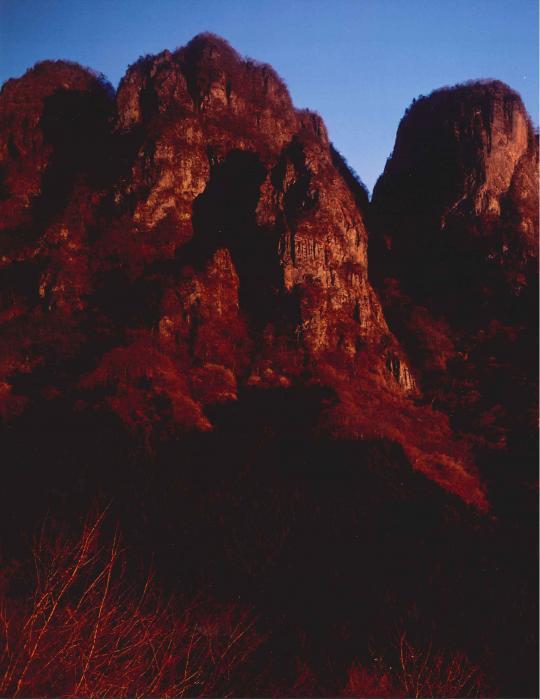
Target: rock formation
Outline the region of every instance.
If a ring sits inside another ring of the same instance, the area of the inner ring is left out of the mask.
[[[370,275],[381,294],[390,324],[412,356],[422,390],[438,406],[449,413],[457,430],[468,434],[478,446],[499,450],[535,443],[537,341],[536,336],[537,297],[538,183],[538,141],[520,97],[499,81],[479,81],[442,89],[414,102],[400,123],[393,152],[374,190],[370,248]],[[506,453],[505,461],[523,463],[524,457],[511,460]]]
[[[414,102],[400,124],[394,150],[374,190],[373,203],[379,225],[373,237],[374,254],[380,254],[384,237],[392,245],[392,256],[401,267],[400,275],[408,289],[419,297],[429,294],[439,301],[447,314],[450,310],[448,296],[455,298],[456,292],[468,297],[473,289],[483,286],[487,298],[482,300],[483,307],[498,290],[494,288],[504,275],[509,294],[519,295],[524,282],[522,275],[537,251],[537,143],[530,120],[518,94],[498,81],[483,81],[439,90]],[[380,277],[380,260],[373,259],[373,274]],[[422,250],[422,265],[414,264]],[[449,275],[460,284],[448,282]]]
[[[284,84],[270,67],[242,58],[221,38],[202,34],[180,50],[142,58],[129,68],[116,91],[99,75],[69,62],[44,62],[4,85],[0,94],[0,431],[4,480],[0,505],[0,553],[8,575],[1,585],[4,633],[16,643],[21,619],[38,619],[43,576],[31,589],[32,571],[47,573],[45,588],[58,609],[29,665],[10,643],[0,663],[21,692],[42,687],[40,671],[54,668],[60,694],[67,694],[82,654],[71,643],[84,622],[67,626],[75,664],[59,659],[56,633],[72,615],[83,589],[110,605],[86,679],[106,677],[108,652],[154,621],[166,652],[169,636],[161,614],[193,599],[187,615],[205,611],[195,639],[181,630],[195,656],[213,660],[221,639],[227,643],[225,694],[270,697],[390,695],[392,678],[406,677],[402,694],[537,696],[535,607],[537,600],[537,503],[531,483],[536,476],[536,311],[537,145],[519,96],[500,83],[474,83],[440,91],[414,102],[400,126],[394,151],[370,201],[366,190],[331,143],[319,115],[295,109]],[[154,666],[150,647],[129,669],[129,682],[166,682],[183,693],[187,676],[177,663]],[[86,512],[97,507],[103,534],[66,547],[56,533],[78,529]],[[264,641],[249,657],[233,641],[244,633],[230,612],[240,603]],[[75,574],[101,557],[108,565],[88,589]],[[215,688],[213,664],[207,677],[193,666],[191,695]],[[141,582],[135,618],[127,622],[121,606]],[[36,542],[34,563],[19,564],[30,540]],[[152,592],[163,589],[169,602],[164,609]],[[68,576],[78,589],[57,594]],[[75,694],[87,688],[77,672]],[[231,673],[233,657],[242,663],[238,674]]]
[[[242,60],[225,41],[205,34],[177,52],[142,59],[128,70],[114,103],[109,85],[84,69],[64,63],[42,63],[18,81],[9,81],[3,90],[2,123],[5,255],[4,266],[7,277],[15,261],[29,268],[27,276],[35,275],[24,290],[7,289],[7,315],[14,315],[17,303],[41,318],[44,313],[68,316],[126,302],[136,288],[153,286],[153,296],[142,301],[145,308],[115,311],[124,336],[139,329],[142,314],[154,347],[188,363],[182,370],[215,378],[217,395],[234,396],[239,378],[253,384],[288,386],[306,363],[332,351],[353,359],[361,346],[376,346],[384,336],[385,349],[378,356],[381,373],[397,392],[408,393],[414,386],[399,346],[389,333],[379,304],[367,280],[367,233],[350,188],[335,169],[324,125],[318,115],[294,110],[285,86],[270,67]],[[21,103],[29,116],[20,121]]]
[[[43,62],[19,79],[6,82],[0,97],[1,229],[2,414],[9,425],[38,402],[42,410],[60,402],[67,412],[111,412],[147,444],[187,431],[213,429],[212,406],[237,402],[249,391],[286,391],[293,387],[327,386],[336,398],[321,409],[316,428],[344,438],[384,437],[401,443],[412,465],[469,502],[486,506],[467,443],[453,437],[446,415],[429,407],[430,391],[422,384],[423,398],[404,350],[389,327],[368,276],[367,195],[330,142],[320,116],[294,107],[284,84],[271,67],[241,58],[223,39],[202,34],[177,51],[142,58],[129,68],[116,93],[101,76],[66,62]],[[422,292],[449,276],[468,276],[460,289],[476,295],[501,274],[507,280],[510,297],[521,294],[534,241],[531,184],[534,180],[534,147],[529,122],[516,95],[499,84],[462,87],[458,101],[447,91],[416,103],[401,125],[394,153],[376,190],[371,274],[383,293],[392,325],[402,331],[382,280],[393,276],[423,313]],[[433,297],[443,325],[454,321],[447,297],[454,287],[441,284]],[[427,246],[428,266],[423,277],[410,265]],[[466,245],[474,249],[473,258],[464,257],[462,222],[475,229]],[[423,382],[426,365],[443,361],[438,351],[417,364]],[[483,260],[489,246],[487,277],[476,275],[478,250]],[[451,266],[440,252],[452,249]],[[417,352],[406,336],[407,353]]]

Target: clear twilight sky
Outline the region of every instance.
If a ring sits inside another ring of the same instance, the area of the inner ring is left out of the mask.
[[[287,82],[295,105],[317,110],[325,120],[332,141],[371,190],[392,149],[399,120],[413,98],[437,88],[476,78],[498,78],[520,92],[536,126],[538,122],[538,0],[0,0],[0,82],[21,75],[36,62],[45,59],[69,59],[103,72],[115,87],[129,64],[142,55],[181,46],[196,34],[207,30],[223,36],[242,54],[270,63]]]

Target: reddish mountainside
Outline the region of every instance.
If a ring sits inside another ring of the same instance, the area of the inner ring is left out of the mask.
[[[399,125],[395,148],[374,190],[370,242],[370,275],[381,295],[388,320],[411,355],[424,396],[450,415],[454,428],[469,439],[480,451],[488,450],[491,468],[497,453],[514,480],[522,479],[527,467],[536,473],[537,365],[537,338],[538,142],[520,97],[507,86],[497,81],[482,81],[439,90],[414,102]]]
[[[142,58],[127,71],[116,94],[103,78],[71,63],[45,62],[5,85],[0,96],[2,340],[2,413],[8,423],[37,403],[44,408],[58,401],[70,411],[111,411],[148,444],[179,431],[212,429],[211,406],[238,400],[243,391],[316,386],[329,387],[336,397],[324,405],[316,424],[333,435],[350,438],[386,437],[401,443],[412,465],[469,502],[486,505],[467,441],[453,437],[446,414],[429,406],[434,390],[422,381],[420,394],[404,351],[389,328],[367,275],[366,201],[361,188],[331,145],[319,115],[294,109],[285,85],[269,66],[242,59],[224,40],[201,34],[180,50]],[[519,285],[529,249],[511,241],[533,241],[531,129],[517,97],[498,84],[494,87],[465,86],[457,108],[464,122],[450,122],[458,144],[447,149],[448,134],[436,126],[436,113],[447,109],[445,92],[418,102],[400,128],[396,149],[375,194],[376,207],[401,224],[390,226],[400,267],[396,275],[407,291],[408,260],[419,260],[423,239],[399,249],[412,226],[403,211],[415,211],[450,230],[504,217],[514,267],[497,257],[497,273]],[[439,170],[441,182],[427,174],[429,186],[440,198],[424,197],[422,154],[438,146],[454,165]],[[434,274],[454,275],[462,241],[458,232],[452,259],[429,267]],[[415,129],[407,126],[417,113],[422,132],[432,134],[423,152],[415,146]],[[375,243],[375,267],[383,271],[391,258]],[[427,364],[445,362],[438,347],[431,358],[417,363],[422,377]],[[491,283],[491,267],[485,279],[474,275],[475,295]],[[470,139],[477,145],[478,160],[462,158]],[[398,331],[397,310],[388,301],[388,312]],[[400,174],[418,167],[418,174],[404,182]],[[451,309],[441,307],[444,321],[450,322]],[[416,352],[406,333],[407,352]],[[472,237],[484,247],[484,233]],[[387,222],[376,226],[387,237]],[[476,117],[477,94],[483,97]],[[411,284],[425,284],[413,274]],[[493,129],[481,127],[490,118]]]

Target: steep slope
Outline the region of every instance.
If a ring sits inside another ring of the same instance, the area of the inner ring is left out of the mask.
[[[469,435],[478,447],[501,453],[501,463],[513,464],[513,478],[519,482],[526,464],[535,464],[536,427],[537,326],[538,146],[529,118],[519,96],[507,86],[497,81],[482,81],[439,90],[414,102],[401,120],[393,152],[374,190],[370,247],[370,277],[380,292],[392,328],[406,345],[417,369],[423,393],[450,415],[455,429]],[[492,451],[488,461],[495,464]]]
[[[87,415],[90,427],[99,413],[112,413],[150,449],[158,442],[189,430],[212,430],[216,406],[236,401],[248,392],[327,386],[333,398],[321,402],[315,426],[337,437],[381,437],[402,443],[412,465],[469,502],[486,505],[466,443],[453,439],[446,416],[417,401],[419,395],[404,352],[388,327],[367,273],[367,233],[362,213],[366,208],[362,189],[330,143],[320,116],[294,108],[285,85],[270,67],[241,58],[222,38],[201,34],[180,50],[142,58],[127,71],[115,96],[100,77],[68,63],[44,63],[2,88],[0,119],[3,205],[8,213],[3,234],[3,331],[2,410],[7,420],[24,410],[51,411],[53,405],[72,415]]]

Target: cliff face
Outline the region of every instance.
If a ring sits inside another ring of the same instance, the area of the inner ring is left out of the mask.
[[[446,313],[449,309],[448,296],[454,297],[460,286],[462,296],[469,298],[482,285],[492,287],[492,294],[498,294],[506,284],[508,293],[519,295],[524,284],[521,275],[536,255],[538,194],[536,185],[538,156],[537,143],[529,118],[519,96],[508,87],[498,81],[485,81],[445,88],[413,103],[400,123],[393,152],[374,190],[373,205],[377,225],[372,238],[374,276],[387,273],[377,256],[384,258],[391,245],[386,264],[392,257],[401,268],[399,275],[413,295],[432,295],[440,301]],[[422,264],[414,263],[422,252]],[[449,273],[459,284],[448,281]]]
[[[235,395],[237,382],[286,385],[308,363],[331,351],[353,360],[360,347],[375,347],[381,379],[399,394],[413,390],[413,382],[398,344],[389,333],[378,301],[367,280],[367,233],[352,192],[335,167],[325,128],[319,116],[294,109],[285,86],[270,67],[242,60],[226,42],[213,36],[201,36],[179,51],[142,59],[127,71],[114,102],[110,87],[83,68],[61,63],[42,63],[18,81],[9,81],[2,93],[2,134],[5,250],[4,265],[7,277],[15,262],[26,265],[33,278],[19,295],[13,287],[7,291],[6,313],[13,315],[16,304],[35,313],[73,314],[100,310],[125,333],[149,331],[158,350],[183,358],[184,364],[215,377],[221,394],[223,381],[228,385],[226,395]],[[144,287],[153,293],[143,301],[129,298]],[[125,303],[134,306],[127,314],[113,306]],[[389,372],[390,358],[398,370]]]
[[[412,103],[399,126],[395,148],[374,191],[370,245],[370,275],[380,293],[391,326],[405,344],[418,371],[419,381],[425,393],[451,416],[455,429],[469,434],[479,447],[505,451],[520,444],[534,444],[533,423],[536,410],[536,347],[538,200],[538,145],[528,116],[518,94],[500,82],[486,81],[443,89]],[[517,462],[526,461],[522,454]]]
[[[534,146],[528,120],[517,96],[499,84],[463,87],[458,100],[446,91],[416,103],[400,127],[394,153],[375,192],[369,269],[385,300],[387,315],[416,359],[417,348],[396,311],[406,295],[417,316],[425,312],[422,293],[434,299],[439,326],[430,320],[425,340],[452,349],[425,352],[415,368],[424,383],[422,399],[402,345],[390,329],[368,276],[366,215],[369,209],[366,194],[330,143],[320,116],[294,108],[286,88],[271,67],[241,58],[223,39],[203,34],[179,50],[143,58],[129,68],[116,94],[102,78],[71,64],[46,62],[4,86],[0,100],[2,247],[2,412],[8,422],[18,415],[55,405],[80,413],[111,412],[148,443],[188,430],[212,430],[216,405],[241,404],[246,393],[327,386],[334,398],[320,406],[316,427],[345,438],[383,437],[401,443],[412,465],[469,502],[486,505],[466,440],[455,440],[445,414],[429,406],[432,396],[425,380],[426,367],[444,362],[445,352],[454,353],[455,338],[445,327],[459,318],[448,299],[462,290],[484,300],[482,289],[497,289],[502,277],[515,298],[525,289],[534,236]],[[399,285],[392,305],[385,279],[391,278]],[[445,286],[441,281],[464,274],[467,284]]]
[[[143,132],[130,178],[121,184],[118,195],[120,203],[136,200],[128,225],[145,247],[146,262],[172,261],[189,276],[185,284],[206,287],[217,266],[225,276],[223,297],[212,298],[196,291],[175,304],[169,299],[160,322],[166,335],[195,335],[195,345],[204,328],[196,319],[208,311],[226,310],[228,324],[243,319],[249,326],[241,331],[258,345],[258,354],[251,359],[252,381],[262,381],[261,371],[280,373],[284,383],[293,368],[279,365],[273,349],[279,343],[311,358],[332,350],[353,358],[361,344],[376,344],[388,331],[378,302],[367,280],[367,232],[348,186],[335,169],[324,124],[318,115],[294,110],[286,88],[270,67],[243,60],[223,41],[205,35],[174,54],[166,53],[141,61],[129,70],[118,90],[119,125],[123,133]],[[404,365],[396,389],[405,392],[412,388],[412,379]],[[223,358],[212,357],[209,347],[195,359],[222,364]],[[133,265],[131,252],[127,246],[125,265]],[[237,289],[233,307],[229,290]],[[398,345],[392,341],[395,353],[399,355]],[[186,273],[186,264],[195,268]]]

